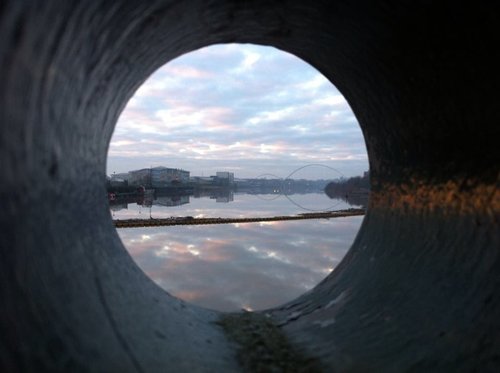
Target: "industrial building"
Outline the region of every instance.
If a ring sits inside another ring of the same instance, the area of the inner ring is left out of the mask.
[[[181,169],[169,168],[160,166],[151,168],[130,171],[128,181],[130,185],[142,185],[155,188],[174,186],[189,182],[190,172]]]
[[[216,176],[213,180],[219,185],[224,186],[228,186],[234,184],[234,173],[230,172],[216,172]]]

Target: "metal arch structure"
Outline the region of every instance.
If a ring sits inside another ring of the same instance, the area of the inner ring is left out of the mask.
[[[319,167],[327,168],[328,169],[336,172],[342,177],[344,177],[344,175],[338,170],[332,167],[322,164],[316,163],[312,163],[314,164],[308,164],[300,167],[296,169],[285,178],[285,180],[289,179],[297,172],[303,169],[314,166]]]
[[[312,209],[305,207],[296,201],[284,192],[286,188],[284,184],[288,179],[297,172],[308,167],[314,166],[323,167],[337,172],[340,176],[344,176],[341,172],[334,168],[323,164],[314,163],[316,164],[308,164],[300,167],[296,169],[285,178],[284,179],[274,174],[268,173],[263,174],[256,177],[258,179],[264,176],[272,176],[281,181],[281,190],[283,191],[278,194],[271,198],[264,198],[257,194],[257,198],[266,201],[272,201],[277,199],[281,196],[284,196],[289,202],[303,210],[308,211],[316,212],[323,211],[327,211],[332,209],[340,204],[340,202],[328,206],[323,209]]]
[[[308,211],[315,212],[332,210],[332,209],[340,204],[340,201],[332,205],[330,205],[322,209],[312,209],[305,207],[296,201],[284,192],[283,196],[288,199],[288,201],[301,209]],[[336,172],[342,177],[344,176],[340,171],[332,167],[322,164],[315,163],[313,164],[308,164],[300,167],[296,169],[291,173],[283,180],[283,184],[287,180],[288,180],[297,172],[308,167],[314,166],[326,168]],[[285,187],[282,188],[285,190]]]
[[[300,351],[327,371],[355,372],[370,371],[498,371],[500,343],[499,166],[499,114],[497,98],[500,87],[500,16],[497,9],[481,2],[315,1],[290,0],[283,2],[220,0],[92,1],[60,0],[40,2],[3,0],[0,9],[0,163],[2,167],[0,229],[0,371],[90,372],[243,371],[248,360],[237,360],[237,344],[230,341],[230,335],[249,340],[239,346],[243,355],[264,365],[255,335],[264,341],[270,326],[288,342],[287,349]],[[119,115],[128,99],[153,71],[175,57],[204,46],[228,42],[253,43],[274,46],[306,60],[334,83],[349,103],[360,124],[367,145],[372,189],[368,209],[360,231],[347,256],[323,282],[296,300],[268,312],[265,324],[244,315],[223,329],[217,323],[226,315],[190,305],[165,293],[138,268],[123,247],[112,224],[105,196],[105,164],[108,144]],[[268,339],[267,368],[276,370],[286,362],[279,359],[284,345],[276,345]]]
[[[256,179],[260,179],[264,177],[265,176],[271,176],[279,180],[282,180],[282,178],[274,174],[268,173],[264,173],[266,174],[262,174],[256,177]]]
[[[282,194],[280,193],[278,194],[272,196],[274,197],[268,198],[264,198],[260,195],[259,194],[255,194],[255,195],[257,198],[268,202],[273,201],[279,198]],[[274,174],[268,173],[264,173],[266,174],[262,174],[256,177],[256,179],[260,179],[264,176],[271,176],[279,180],[283,180],[282,178]]]
[[[303,210],[313,212],[327,211],[331,211],[334,207],[338,206],[341,202],[342,201],[339,201],[333,204],[321,209],[314,209],[308,208],[302,205],[296,201],[288,195],[284,193],[283,195],[289,202]]]

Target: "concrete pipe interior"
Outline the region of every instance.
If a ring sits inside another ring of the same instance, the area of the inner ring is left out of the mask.
[[[286,360],[298,350],[304,357],[293,368],[332,371],[493,371],[500,367],[500,273],[498,219],[500,209],[497,93],[499,89],[499,11],[484,4],[383,2],[223,1],[154,1],[139,3],[120,1],[3,2],[0,8],[0,148],[2,171],[0,290],[1,299],[0,364],[2,371],[223,371],[287,369]],[[235,318],[225,332],[217,321],[227,316],[186,304],[160,290],[136,266],[121,245],[107,211],[104,184],[106,150],[116,119],[130,96],[155,69],[179,55],[207,45],[227,42],[253,43],[274,46],[294,54],[313,65],[338,87],[355,112],[365,137],[370,160],[372,189],[369,212],[348,255],[332,274],[309,293],[288,304],[267,312],[265,327],[257,316]],[[275,334],[288,340],[288,348],[276,342]],[[233,342],[231,335],[239,333],[245,342]]]

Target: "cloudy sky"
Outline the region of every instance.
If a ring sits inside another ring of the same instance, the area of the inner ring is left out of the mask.
[[[343,97],[330,82],[308,64],[294,56],[273,48],[253,45],[226,44],[208,47],[182,56],[170,62],[155,72],[135,94],[120,117],[110,144],[107,169],[108,174],[161,165],[190,171],[192,176],[209,176],[218,171],[233,171],[236,177],[257,177],[263,174],[273,174],[284,178],[296,169],[308,164],[320,164],[326,167],[308,167],[296,178],[337,178],[328,167],[334,168],[346,177],[359,175],[368,168],[366,150],[359,125]]]

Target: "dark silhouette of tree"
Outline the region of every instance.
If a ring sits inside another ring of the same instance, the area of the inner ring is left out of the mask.
[[[331,198],[340,197],[347,198],[354,195],[365,195],[369,194],[370,188],[369,173],[365,172],[364,176],[358,176],[352,177],[348,179],[342,179],[333,181],[326,185],[325,189],[325,193]]]

